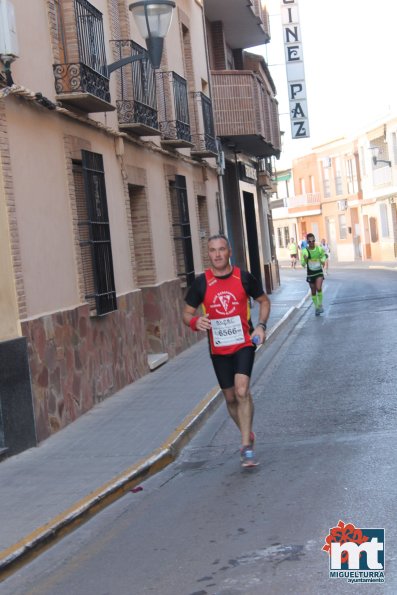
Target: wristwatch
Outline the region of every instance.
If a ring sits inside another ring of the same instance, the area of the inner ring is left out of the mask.
[[[259,322],[257,326],[261,326],[262,327],[265,332],[267,328],[267,324],[263,322]]]

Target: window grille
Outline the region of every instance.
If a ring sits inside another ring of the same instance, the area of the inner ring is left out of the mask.
[[[358,188],[357,173],[355,160],[352,158],[348,158],[346,162],[347,178],[347,188],[348,194],[353,194],[358,192]]]
[[[74,0],[74,4],[76,20],[77,34],[80,62],[106,77],[108,76],[107,69],[107,63],[105,49],[103,23],[102,13],[93,6],[86,0]]]
[[[186,177],[177,175],[174,182],[170,182],[171,200],[172,223],[177,269],[177,276],[185,278],[187,286],[191,285],[195,278],[191,233],[186,184]]]
[[[280,248],[284,248],[284,241],[283,237],[282,230],[281,228],[277,228],[277,232],[278,244]]]
[[[117,309],[117,304],[114,279],[110,232],[102,155],[82,150],[82,164],[75,163],[73,167],[76,195],[80,245],[85,286],[85,297],[91,308],[98,316]]]
[[[323,167],[323,186],[324,198],[329,198],[331,195],[330,176],[328,167]]]

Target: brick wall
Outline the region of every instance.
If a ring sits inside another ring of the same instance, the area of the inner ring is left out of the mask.
[[[203,338],[203,333],[192,332],[191,329],[185,326],[182,321],[182,315],[184,304],[184,297],[186,290],[181,284],[179,278],[156,286],[142,288],[147,338],[150,353],[168,353],[169,357],[173,357]]]
[[[27,317],[27,308],[22,266],[22,260],[21,256],[15,198],[12,172],[11,165],[10,150],[6,118],[6,101],[0,101],[0,152],[1,166],[3,174],[4,192],[8,217],[8,221],[11,245],[11,253],[17,299],[17,305],[20,320]]]
[[[64,135],[64,144],[66,160],[65,164],[69,198],[69,202],[72,216],[73,236],[74,249],[77,268],[78,283],[79,297],[81,302],[85,302],[85,284],[84,273],[80,243],[79,219],[77,211],[76,194],[75,184],[72,164],[72,160],[82,161],[81,150],[91,150],[91,145],[86,139],[75,137],[68,135]]]
[[[156,282],[156,273],[151,230],[149,210],[146,192],[144,186],[133,186],[129,186],[130,207],[132,227],[132,231],[134,243],[134,257],[136,269],[136,278],[138,286],[151,285]]]
[[[219,21],[210,23],[211,44],[212,48],[212,54],[214,63],[210,66],[215,70],[223,70],[227,68],[226,48],[223,29],[223,23]]]

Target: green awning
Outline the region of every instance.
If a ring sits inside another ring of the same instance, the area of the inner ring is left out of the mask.
[[[288,181],[292,178],[291,173],[288,173],[280,176],[276,176],[276,182],[283,181]]]

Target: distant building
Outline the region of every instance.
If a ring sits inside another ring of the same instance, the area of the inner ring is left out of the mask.
[[[365,129],[354,138],[340,138],[313,148],[313,152],[294,160],[291,169],[294,187],[293,194],[287,197],[283,206],[272,200],[278,259],[286,259],[286,235],[296,232],[299,239],[308,232],[314,233],[317,239],[326,238],[330,246],[333,260],[341,262],[370,261],[395,261],[397,253],[397,116]],[[282,189],[282,179],[277,186]]]

